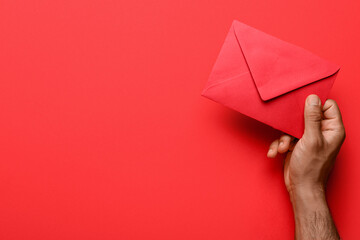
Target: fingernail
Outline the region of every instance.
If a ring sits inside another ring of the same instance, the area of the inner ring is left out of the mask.
[[[282,146],[284,143],[281,141],[279,144],[279,146]]]
[[[317,95],[311,94],[313,95],[309,95],[307,98],[307,103],[310,105],[318,106],[321,105],[321,101],[319,97]]]
[[[272,149],[269,149],[268,154],[270,154],[274,151]]]

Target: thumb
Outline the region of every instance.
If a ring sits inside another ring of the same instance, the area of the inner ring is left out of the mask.
[[[305,130],[304,135],[314,136],[318,136],[321,135],[321,124],[322,116],[321,101],[319,97],[316,95],[312,94],[307,97],[305,105],[304,113],[305,123]]]

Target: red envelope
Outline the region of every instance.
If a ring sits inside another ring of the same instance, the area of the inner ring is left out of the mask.
[[[311,94],[317,94],[324,103],[339,70],[338,66],[323,59],[304,49],[281,40],[235,20],[228,33],[202,95],[281,131],[301,139],[304,129],[304,106],[306,97]]]

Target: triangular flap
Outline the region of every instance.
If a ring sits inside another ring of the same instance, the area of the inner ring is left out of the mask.
[[[234,29],[232,24],[229,30],[215,63],[212,70],[204,90],[203,92],[210,88],[220,84],[226,81],[231,81],[235,79],[239,76],[244,74],[250,75],[250,73],[245,59],[235,35]]]
[[[286,42],[235,20],[233,24],[236,37],[243,53],[261,98],[265,101],[319,80],[326,78],[336,73],[340,68],[334,64],[329,62],[302,48]]]

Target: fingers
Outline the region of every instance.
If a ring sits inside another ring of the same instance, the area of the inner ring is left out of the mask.
[[[330,99],[329,99],[324,103],[323,110],[323,114],[325,119],[333,119],[337,121],[342,124],[342,117],[339,108],[337,104],[334,100]]]
[[[320,136],[321,134],[321,126],[322,114],[321,101],[319,97],[316,95],[312,94],[307,97],[305,105],[304,115],[305,121],[305,130],[304,135],[308,135],[312,137],[315,136]]]
[[[294,137],[287,135],[283,135],[279,138],[281,139],[277,139],[271,143],[267,155],[270,158],[275,158],[278,152],[279,153],[283,153],[287,152],[292,145],[292,143],[294,139]]]
[[[295,138],[293,138],[293,139],[290,143],[290,145],[288,151],[293,151],[299,139]]]
[[[336,135],[339,140],[341,140],[345,138],[345,131],[343,123],[341,114],[339,108],[337,104],[334,100],[328,99],[325,103],[323,107],[323,111],[324,119],[322,122],[322,130],[326,132],[330,131],[334,133],[338,133]]]
[[[280,138],[279,142],[278,151],[280,153],[284,153],[288,151],[290,147],[291,142],[293,141],[294,137],[287,135],[282,135]]]
[[[271,143],[267,154],[267,157],[271,158],[275,158],[277,154],[278,150],[279,142],[279,140],[277,139]]]

